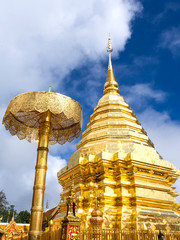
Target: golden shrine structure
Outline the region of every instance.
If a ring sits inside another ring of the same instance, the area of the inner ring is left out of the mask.
[[[180,206],[176,199],[178,195],[173,185],[179,176],[180,172],[175,166],[161,157],[133,112],[120,93],[119,88],[114,76],[111,60],[111,55],[112,49],[111,40],[109,37],[107,50],[109,54],[109,60],[106,83],[105,82],[103,95],[93,113],[90,117],[90,121],[87,125],[87,129],[82,133],[82,139],[77,145],[77,151],[70,158],[66,166],[57,173],[58,179],[63,188],[61,195],[61,201],[58,207],[58,213],[55,217],[56,221],[62,220],[67,215],[67,200],[73,183],[76,194],[77,210],[77,215],[81,221],[81,227],[82,231],[89,228],[91,224],[91,214],[97,207],[100,212],[96,214],[102,215],[103,219],[102,228],[110,229],[133,230],[141,230],[149,228],[153,230],[161,230],[177,232],[180,230]]]
[[[29,231],[29,224],[23,223],[16,223],[14,219],[14,213],[10,222],[4,223],[0,221],[0,240],[10,240],[14,238],[22,238],[27,235],[27,234]]]

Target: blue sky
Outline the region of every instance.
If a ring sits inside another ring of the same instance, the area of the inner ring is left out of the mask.
[[[3,2],[0,12],[0,33],[1,37],[0,44],[1,61],[0,76],[1,85],[0,94],[1,120],[10,100],[18,94],[23,92],[41,90],[48,90],[50,84],[53,91],[67,95],[78,101],[81,105],[83,110],[83,130],[85,130],[90,117],[102,94],[107,72],[108,55],[106,51],[107,41],[110,32],[114,50],[112,54],[113,67],[116,80],[119,84],[120,91],[134,112],[154,144],[157,150],[165,160],[172,162],[180,170],[180,117],[179,108],[180,96],[179,92],[180,82],[180,1],[156,0],[137,1],[107,0],[94,1],[90,0],[85,1],[79,0],[75,6],[72,1],[65,2],[60,0],[46,1],[39,1],[38,3],[34,0],[28,3],[21,0],[17,0],[16,4],[9,1]],[[37,144],[18,140],[16,136],[12,137],[1,125],[0,132],[1,150],[0,189],[4,190],[10,203],[15,205],[18,210],[27,209],[31,207],[32,190]],[[61,146],[57,145],[51,146],[48,162],[48,167],[46,197],[51,208],[58,203],[61,188],[58,184],[56,174],[65,164],[69,157],[76,149],[76,143],[81,139],[81,135],[79,139]],[[175,183],[180,194],[180,179]]]

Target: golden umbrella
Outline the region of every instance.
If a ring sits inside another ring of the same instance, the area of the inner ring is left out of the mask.
[[[82,110],[80,104],[67,96],[52,92],[47,92],[45,91],[29,92],[21,94],[12,99],[7,109],[3,119],[3,123],[8,131],[9,130],[12,135],[17,135],[19,139],[27,139],[29,142],[38,141],[37,158],[33,191],[33,195],[31,212],[30,235],[30,239],[39,239],[42,232],[42,222],[44,199],[45,184],[46,178],[47,165],[48,145],[58,143],[63,145],[66,141],[71,142],[75,137],[78,138],[80,134],[82,126]]]

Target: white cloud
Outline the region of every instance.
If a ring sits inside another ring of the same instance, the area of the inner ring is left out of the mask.
[[[55,88],[60,84],[62,79],[73,69],[84,64],[87,59],[101,59],[105,53],[108,32],[111,32],[116,52],[123,49],[127,40],[131,35],[130,25],[132,20],[137,12],[141,10],[140,4],[134,0],[122,1],[124,0],[103,0],[97,1],[86,0],[88,1],[79,0],[75,5],[73,1],[54,0],[50,2],[46,0],[37,1],[33,0],[30,2],[19,0],[15,2],[6,1],[1,5],[0,14],[0,33],[1,37],[0,44],[1,65],[0,76],[3,86],[0,90],[0,97],[1,103],[21,92],[32,90],[46,90],[50,84]]]
[[[10,204],[14,204],[18,210],[21,209],[30,209],[30,205],[32,198],[32,189],[33,185],[34,173],[33,175],[35,165],[36,157],[36,150],[37,144],[34,143],[30,144],[26,141],[22,141],[20,142],[16,136],[12,137],[9,132],[4,129],[4,126],[0,125],[0,140],[1,144],[0,148],[1,154],[1,160],[0,177],[1,175],[0,189],[3,189],[5,193]],[[2,117],[4,111],[0,111]]]
[[[46,183],[45,202],[48,200],[49,204],[49,208],[51,208],[55,206],[59,203],[60,199],[60,192],[62,191],[62,187],[59,184],[57,178],[57,172],[61,169],[67,165],[67,163],[65,159],[62,159],[59,157],[49,155],[48,160],[47,180]]]
[[[171,1],[166,3],[165,1],[165,7],[163,11],[159,13],[154,17],[153,22],[154,24],[158,24],[160,21],[164,20],[164,19],[170,11],[173,12],[171,11],[175,12],[179,10],[180,8],[180,3],[178,2],[173,2]]]
[[[150,66],[152,67],[153,66],[157,65],[159,62],[158,58],[153,56],[154,55],[149,56],[141,55],[137,56],[135,55],[131,55],[131,63],[125,64],[127,63],[121,63],[116,69],[115,75],[117,81],[118,79],[116,76],[121,76],[120,79],[124,78],[122,77],[130,78],[128,77],[135,79],[137,75],[139,78],[139,73],[145,72],[145,69]],[[151,72],[151,73],[152,74],[154,71]]]
[[[163,48],[165,48],[169,49],[174,56],[179,56],[180,54],[180,27],[174,27],[174,28],[167,30],[161,34],[159,46]]]
[[[153,88],[152,84],[148,83],[138,83],[132,86],[121,86],[122,92],[126,95],[124,95],[126,100],[130,106],[137,108],[135,109],[145,108],[147,105],[149,100],[153,100],[158,103],[161,102],[162,102],[166,99],[167,93],[166,93],[161,90],[157,89],[153,89]]]

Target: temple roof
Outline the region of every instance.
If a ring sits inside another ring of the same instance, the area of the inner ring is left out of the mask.
[[[91,148],[91,152],[99,152],[104,151],[114,153],[112,152],[117,152],[124,147],[128,147],[129,144],[142,144],[150,147],[154,147],[152,143],[141,125],[138,121],[135,115],[132,110],[120,94],[119,88],[118,84],[115,79],[111,60],[111,56],[112,48],[111,40],[109,37],[107,50],[109,54],[109,59],[107,75],[106,82],[104,86],[103,97],[99,100],[98,104],[90,118],[90,121],[87,125],[87,129],[83,132],[82,136],[82,140],[77,144],[77,149]]]

